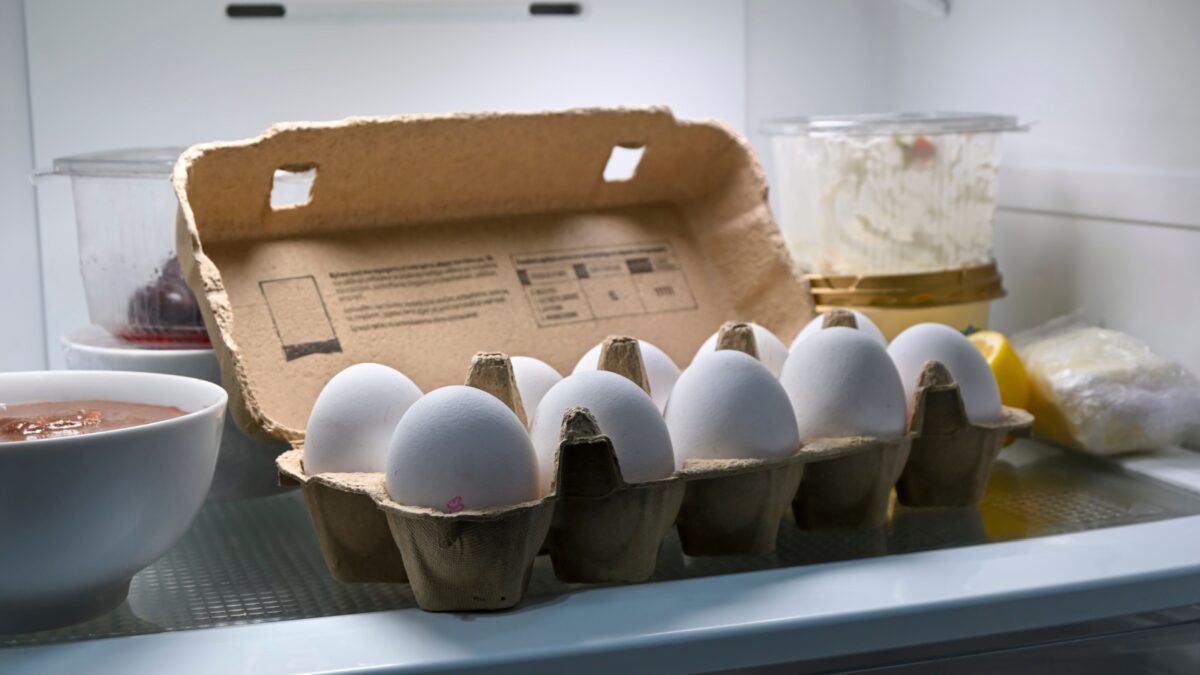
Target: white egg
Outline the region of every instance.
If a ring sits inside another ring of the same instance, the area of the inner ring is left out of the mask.
[[[680,374],[680,370],[673,360],[663,351],[653,344],[643,340],[638,340],[652,398],[660,411],[664,410],[674,385]],[[573,369],[573,373],[596,370],[598,366],[601,345],[596,345],[581,358]]]
[[[527,419],[531,418],[543,396],[555,384],[564,378],[558,371],[548,364],[536,358],[523,356],[512,356],[511,361],[515,381],[523,404]]]
[[[344,369],[328,381],[316,399],[307,423],[303,461],[305,472],[310,475],[331,472],[381,472],[385,467],[388,443],[396,426],[410,406],[421,397],[422,392],[408,377],[389,367],[374,363],[361,363]]]
[[[820,331],[792,347],[780,380],[791,401],[801,440],[863,436],[881,438],[897,438],[905,433],[907,415],[904,389],[896,369],[883,346],[863,332],[845,327],[832,327]]]
[[[858,329],[876,340],[880,344],[886,347],[887,341],[880,330],[873,321],[862,312],[855,310],[848,310],[854,315]],[[797,344],[803,340],[823,329],[824,314],[819,314],[812,319],[800,332],[792,342],[790,349],[794,349]]]
[[[674,471],[675,463],[670,436],[660,411],[644,391],[624,376],[606,371],[584,371],[570,375],[550,389],[542,399],[534,416],[530,431],[537,454],[542,490],[548,492],[555,475],[555,463],[564,412],[571,407],[586,407],[596,420],[602,433],[611,439],[625,482],[638,483],[669,477]]]
[[[538,498],[537,461],[528,433],[512,410],[491,394],[472,387],[455,385],[437,389],[424,396],[412,406],[396,428],[389,445],[386,470],[386,487],[391,498],[401,504],[426,507],[450,513],[523,503]]]
[[[924,323],[912,326],[896,336],[888,348],[888,352],[900,373],[909,407],[915,405],[914,397],[920,374],[926,361],[935,360],[943,364],[959,385],[968,419],[976,423],[995,421],[1002,416],[1002,406],[997,381],[981,352],[960,332],[944,324]]]
[[[795,453],[799,446],[798,428],[788,396],[777,378],[759,361],[740,351],[719,350],[700,354],[682,374],[676,384],[664,416],[671,438],[678,468],[688,459],[783,459]]]
[[[783,366],[788,354],[788,348],[773,332],[756,323],[750,323],[755,339],[759,359],[773,376],[778,377],[782,371]],[[698,350],[693,358],[693,362],[705,353],[715,351],[719,333],[719,331],[709,337]]]

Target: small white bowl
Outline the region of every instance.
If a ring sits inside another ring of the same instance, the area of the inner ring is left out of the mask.
[[[220,384],[220,369],[212,348],[152,348],[135,345],[117,338],[98,326],[89,325],[70,331],[63,335],[60,341],[67,369],[74,370],[115,370],[162,373],[191,377]]]
[[[61,438],[0,442],[0,633],[26,632],[81,622],[110,610],[124,602],[132,576],[169,550],[188,528],[207,494],[218,456],[227,394],[220,386],[193,378],[150,373],[103,371],[53,371],[45,372],[0,373],[0,401],[9,403],[76,400],[106,400],[175,406],[187,412],[180,417],[122,429]]]

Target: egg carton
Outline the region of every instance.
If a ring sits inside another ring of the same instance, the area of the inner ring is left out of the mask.
[[[910,455],[896,486],[898,501],[906,506],[921,507],[968,507],[978,505],[983,498],[992,466],[1006,440],[1011,437],[1028,436],[1032,427],[1034,417],[1025,410],[1004,406],[1000,417],[993,422],[973,423],[968,418],[959,385],[943,363],[933,360],[926,362],[919,377],[914,406],[909,419],[909,428],[913,439]]]

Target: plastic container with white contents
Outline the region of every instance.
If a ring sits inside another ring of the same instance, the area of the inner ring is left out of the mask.
[[[810,117],[769,121],[763,127],[771,135],[781,228],[792,253],[807,273],[827,275],[890,275],[928,273],[990,264],[1002,132],[1026,130],[1015,117],[972,113],[898,113],[832,117]]]
[[[209,341],[196,300],[184,282],[175,253],[175,225],[178,203],[169,178],[182,148],[151,148],[108,151],[57,158],[49,175],[63,175],[71,178],[79,244],[80,266],[90,318],[96,324],[132,344],[153,347],[208,347]]]

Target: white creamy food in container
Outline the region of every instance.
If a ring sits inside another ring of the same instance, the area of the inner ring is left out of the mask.
[[[807,273],[871,275],[923,273],[983,265],[990,263],[1002,132],[1024,130],[1015,117],[968,113],[900,113],[844,116],[812,117],[770,121],[763,127],[772,137],[776,188],[779,194],[780,226],[794,256]]]

